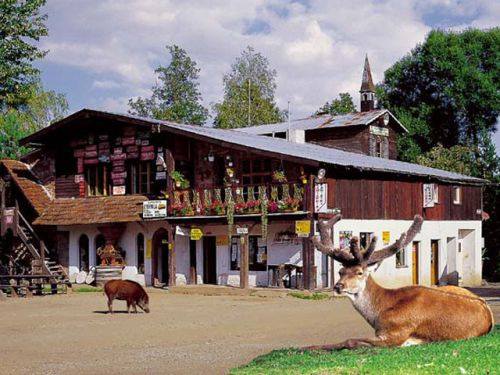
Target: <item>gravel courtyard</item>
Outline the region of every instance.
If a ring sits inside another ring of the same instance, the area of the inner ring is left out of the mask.
[[[105,297],[100,293],[83,293],[14,300],[0,303],[0,374],[70,374],[193,373],[227,373],[229,369],[247,362],[258,355],[266,353],[273,349],[334,342],[353,336],[372,335],[372,330],[355,311],[348,300],[342,299],[316,301],[299,299],[278,294],[209,296],[176,294],[158,290],[150,290],[151,314],[124,314],[125,302],[115,300],[115,315],[106,314]],[[493,306],[497,322],[500,317],[500,305],[496,302]]]

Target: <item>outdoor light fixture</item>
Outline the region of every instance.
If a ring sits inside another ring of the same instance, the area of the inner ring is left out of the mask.
[[[320,178],[320,180],[324,179],[326,174],[326,170],[324,168],[320,168],[318,171],[318,175],[317,176],[319,180]]]
[[[207,160],[210,162],[214,162],[214,156],[212,150],[211,148],[207,157]]]

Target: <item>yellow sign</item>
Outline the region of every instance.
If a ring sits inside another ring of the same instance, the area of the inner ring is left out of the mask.
[[[299,237],[309,237],[311,230],[311,222],[308,220],[298,220],[296,221],[295,222],[295,232],[298,236]]]
[[[173,243],[169,243],[168,246],[168,248],[170,251],[173,250],[174,246],[173,247],[174,244]]]
[[[199,240],[202,238],[203,234],[202,230],[199,228],[191,228],[190,233],[190,239],[193,240]]]
[[[383,230],[382,235],[383,244],[386,245],[390,243],[390,231],[384,231]]]
[[[151,259],[152,249],[152,241],[151,239],[147,239],[146,244],[146,251],[145,258],[147,259]]]
[[[229,240],[228,236],[217,236],[216,239],[216,246],[227,246],[229,244]]]

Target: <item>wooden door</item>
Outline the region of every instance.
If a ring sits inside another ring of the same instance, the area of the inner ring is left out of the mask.
[[[206,284],[217,284],[216,261],[216,236],[203,236],[203,264],[204,268],[203,277],[203,282]]]
[[[168,246],[168,233],[165,229],[161,228],[154,233],[152,241],[153,250],[152,255],[152,271],[151,275],[152,279],[151,281],[152,285],[155,285],[155,279],[161,283],[168,283],[169,270],[168,263],[168,255],[169,251]]]
[[[419,243],[415,241],[412,246],[412,278],[414,286],[419,284],[419,269],[418,265],[419,261]]]
[[[439,280],[439,267],[438,263],[439,259],[438,255],[439,251],[439,245],[438,240],[431,240],[431,285],[437,285]]]

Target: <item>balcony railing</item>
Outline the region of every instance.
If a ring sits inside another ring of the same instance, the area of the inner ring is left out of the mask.
[[[279,183],[275,184],[236,186],[221,188],[178,190],[173,191],[172,202],[169,206],[169,215],[178,217],[201,216],[225,216],[229,212],[233,215],[250,215],[261,214],[265,209],[267,214],[292,213],[307,211],[307,202],[306,185],[298,183]]]

